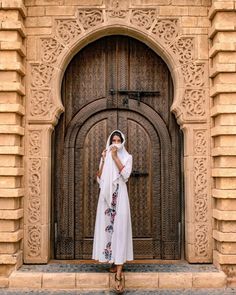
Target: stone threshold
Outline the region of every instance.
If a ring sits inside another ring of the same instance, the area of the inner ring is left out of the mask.
[[[21,289],[25,288],[30,289],[78,290],[101,290],[106,291],[114,286],[114,274],[108,272],[110,265],[102,263],[91,263],[79,261],[72,261],[60,262],[52,261],[48,264],[44,265],[24,265],[18,270],[13,272],[8,279],[8,285],[10,289]],[[141,263],[136,261],[131,263],[126,263],[124,267],[125,281],[125,286],[127,290],[138,289],[180,289],[203,288],[226,288],[226,284],[227,278],[224,272],[219,270],[212,264],[190,264],[184,261],[180,261],[173,263],[163,261],[159,263],[151,261],[152,262]]]

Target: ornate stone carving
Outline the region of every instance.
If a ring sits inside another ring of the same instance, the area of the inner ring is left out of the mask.
[[[32,130],[30,131],[29,132],[29,155],[32,157],[39,157],[41,154],[41,137],[42,131],[40,130]]]
[[[173,42],[178,36],[178,26],[177,28],[178,20],[176,19],[157,19],[157,21],[155,25],[152,30],[152,33],[156,35],[158,38],[158,40],[160,40],[166,44],[169,44]]]
[[[197,155],[206,155],[207,149],[207,145],[206,130],[198,130],[194,132],[194,154]]]
[[[32,87],[49,87],[49,85],[51,81],[53,73],[53,67],[49,66],[51,65],[41,64],[32,64],[31,67],[31,83]]]
[[[29,158],[29,171],[28,194],[28,205],[27,210],[28,216],[27,214],[28,223],[32,225],[28,227],[28,241],[29,255],[34,257],[40,255],[41,245],[41,226],[36,224],[40,222],[40,215],[41,181],[41,158]]]
[[[61,20],[60,19],[56,20],[56,36],[60,39],[61,39],[64,44],[68,44],[77,38],[81,32],[79,25],[76,20],[70,19],[65,19]]]
[[[152,25],[156,15],[156,10],[152,9],[146,9],[144,10],[138,9],[134,10],[132,10],[130,22],[133,24],[146,29],[146,30],[150,29]]]
[[[42,38],[41,41],[41,60],[46,63],[54,63],[56,62],[58,57],[62,51],[64,47],[64,46],[59,43],[56,39],[52,38]]]
[[[195,230],[195,241],[194,245],[195,251],[195,255],[198,257],[207,257],[208,255],[208,229],[206,224],[197,224]]]
[[[41,90],[32,90],[31,93],[30,106],[31,104],[30,111],[30,115],[33,116],[45,116],[49,114],[50,114],[52,107],[53,109],[53,104],[51,96],[51,90],[39,89]]]
[[[107,14],[109,18],[125,18],[127,16],[128,12],[128,10],[114,9],[116,10],[107,10]]]
[[[181,69],[183,73],[185,85],[187,87],[202,87],[205,85],[204,72],[205,66],[204,64],[200,64],[191,63],[183,65]]]
[[[97,25],[102,23],[104,21],[103,16],[102,10],[98,9],[89,9],[85,10],[79,10],[78,15],[79,20],[85,30],[86,30]]]
[[[176,42],[171,45],[170,44],[170,49],[172,50],[174,54],[178,56],[179,61],[181,64],[189,62],[193,60],[193,50],[194,46],[193,42],[193,38],[189,37],[182,37],[178,39],[177,38]]]
[[[182,104],[186,111],[187,116],[191,118],[199,117],[203,117],[206,115],[205,106],[205,91],[201,89],[186,89],[184,94],[184,98],[183,99]]]
[[[42,241],[41,234],[41,226],[39,225],[34,225],[32,226],[28,226],[28,235],[27,239],[28,251],[28,256],[31,257],[36,257],[40,256],[41,252],[41,239]]]

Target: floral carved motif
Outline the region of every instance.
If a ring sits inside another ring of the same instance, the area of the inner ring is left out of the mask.
[[[31,107],[30,110],[30,114],[33,116],[45,116],[49,114],[53,106],[53,104],[51,96],[51,91],[49,90],[45,90],[41,89],[39,90],[32,90],[31,93],[31,98],[30,103]]]
[[[194,196],[195,218],[195,222],[198,223],[196,228],[195,237],[198,244],[196,248],[198,255],[205,256],[207,255],[207,235],[207,224],[203,224],[207,222],[207,214],[208,210],[207,201],[207,167],[206,158],[195,158],[194,161]],[[204,229],[204,231],[201,230]]]
[[[201,117],[205,116],[206,113],[205,108],[205,91],[201,89],[186,89],[182,103],[183,107],[185,108],[186,112],[187,115],[192,118],[197,117],[195,116]]]
[[[107,10],[107,14],[109,18],[125,18],[127,16],[128,12],[128,10],[115,9],[113,10]]]
[[[140,27],[142,27],[148,30],[149,29],[150,29],[152,25],[156,15],[156,10],[151,9],[145,10],[138,9],[136,10],[132,10],[131,20],[130,18],[131,23]]]
[[[198,224],[195,229],[195,241],[194,245],[195,249],[195,255],[198,257],[207,257],[208,255],[208,250],[207,252],[208,246],[208,229],[206,224]]]
[[[32,87],[49,87],[49,85],[51,81],[53,73],[53,67],[49,66],[51,65],[41,64],[34,64],[32,65],[31,74],[31,83]]]
[[[197,155],[206,155],[207,148],[207,144],[206,131],[204,130],[198,130],[194,132],[194,154]]]
[[[68,44],[72,41],[78,37],[81,32],[79,25],[76,20],[68,19],[64,20],[57,20],[56,23],[56,36],[61,39],[64,44]]]
[[[31,130],[33,131],[29,131],[29,155],[32,157],[36,157],[40,156],[41,148],[41,137],[42,131],[40,130]]]
[[[99,24],[103,23],[104,19],[103,20],[103,15],[102,10],[96,9],[92,10],[79,10],[78,15],[79,20],[85,30],[95,26]]]
[[[192,61],[193,59],[193,48],[194,50],[193,38],[187,37],[182,37],[178,39],[177,40],[177,41],[170,46],[170,48],[173,52],[174,54],[178,56],[179,61],[181,64]]]
[[[158,40],[162,40],[165,44],[169,44],[173,42],[178,36],[178,26],[177,28],[178,20],[176,19],[158,19],[155,25],[152,30],[152,33],[156,35],[158,38]]]
[[[205,67],[204,64],[200,64],[190,63],[182,66],[182,71],[184,78],[185,86],[188,87],[201,87],[205,85],[204,75],[204,71]]]
[[[29,255],[34,257],[40,255],[41,245],[41,227],[36,224],[40,222],[40,209],[41,187],[41,158],[30,158],[29,161],[29,171],[28,194],[28,209],[27,207],[28,215],[28,223],[32,225],[28,227],[28,239]],[[35,131],[34,133],[35,137],[36,135]]]
[[[50,38],[42,38],[41,41],[41,60],[46,63],[54,63],[56,62],[58,57],[62,51],[64,47],[64,46],[59,43],[56,39]]]
[[[29,253],[27,254],[31,257],[37,257],[41,255],[41,226],[39,225],[31,225],[33,226],[28,226],[28,240],[27,238],[28,249]]]

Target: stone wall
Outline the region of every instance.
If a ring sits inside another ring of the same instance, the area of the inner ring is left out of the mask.
[[[22,198],[24,194],[23,176],[24,174],[23,162],[24,148],[24,143],[23,139],[25,122],[24,123],[25,105],[24,99],[25,91],[25,57],[26,53],[25,44],[25,38],[26,34],[24,26],[24,19],[26,15],[26,9],[21,1],[14,1],[2,0],[0,3],[1,10],[0,11],[0,285],[4,285],[4,275],[8,275],[12,269],[22,264],[23,213],[22,204]]]
[[[214,225],[213,236],[215,240],[214,255],[214,263],[220,266],[228,274],[230,283],[235,285],[236,267],[236,41],[236,1],[214,1],[211,9],[209,13],[209,17],[211,21],[211,28],[209,32],[209,36],[211,40],[210,56],[211,62],[210,72],[211,82],[211,89],[210,93],[212,98],[211,112],[212,122],[212,126],[211,133],[213,141],[212,152],[214,168],[212,170],[212,175],[214,179],[213,186],[214,210],[213,208]]]

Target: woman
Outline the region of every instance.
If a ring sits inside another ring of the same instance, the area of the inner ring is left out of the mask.
[[[114,130],[108,138],[106,145],[106,149],[103,151],[99,166],[99,170],[97,173],[97,180],[100,187],[100,191],[97,210],[93,246],[93,251],[92,258],[102,262],[106,262],[113,263],[110,269],[111,272],[115,272],[115,288],[117,292],[124,292],[124,275],[122,271],[123,264],[127,261],[133,260],[133,250],[132,233],[130,207],[126,183],[131,173],[132,167],[132,155],[128,153],[124,145],[125,143],[125,136],[120,130]]]

